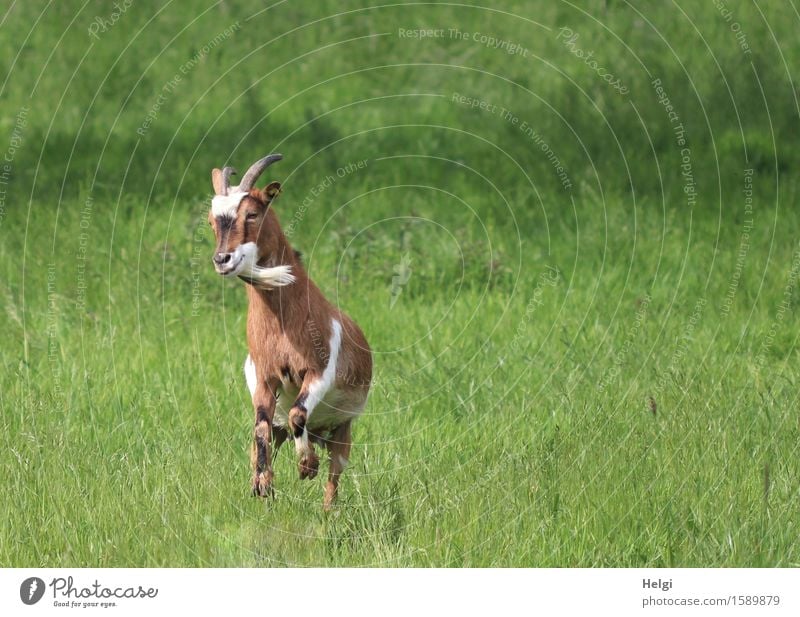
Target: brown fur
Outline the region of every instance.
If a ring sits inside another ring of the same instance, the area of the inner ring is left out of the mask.
[[[283,233],[271,203],[280,192],[280,184],[274,181],[263,190],[253,189],[240,203],[235,220],[226,226],[208,214],[217,239],[216,252],[231,252],[242,243],[255,242],[259,250],[259,266],[291,265],[295,283],[267,291],[247,283],[248,300],[247,339],[251,358],[256,368],[257,382],[253,403],[256,414],[252,455],[254,495],[265,496],[272,495],[272,460],[270,446],[272,435],[276,434],[276,449],[287,437],[285,428],[273,425],[277,394],[283,382],[288,380],[300,388],[300,393],[289,414],[289,433],[302,433],[308,418],[303,404],[309,385],[323,374],[330,357],[331,319],[339,320],[342,330],[334,388],[366,398],[372,375],[371,351],[361,330],[349,316],[330,304],[306,273],[298,253],[294,251]],[[301,478],[314,478],[320,462],[311,444],[315,442],[327,446],[330,456],[330,472],[325,491],[324,507],[329,510],[336,496],[339,478],[343,470],[342,457],[348,458],[351,444],[351,419],[336,426],[326,426],[314,433],[308,432],[310,449],[301,454],[298,467]]]

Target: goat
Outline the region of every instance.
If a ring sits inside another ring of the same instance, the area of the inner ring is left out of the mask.
[[[208,219],[217,239],[213,262],[217,273],[228,278],[237,277],[245,282],[248,296],[247,337],[249,351],[244,370],[254,409],[255,417],[251,461],[253,473],[252,492],[254,496],[274,496],[271,446],[275,453],[289,436],[294,437],[300,479],[313,478],[318,474],[319,460],[314,448],[315,443],[327,448],[329,455],[329,473],[322,506],[329,511],[337,495],[340,476],[348,462],[351,446],[351,425],[364,409],[372,378],[372,355],[364,334],[350,317],[331,304],[307,275],[298,253],[292,249],[280,226],[272,204],[282,190],[279,182],[272,182],[261,190],[252,187],[265,168],[283,156],[272,154],[254,163],[242,178],[239,186],[228,186],[234,168],[212,169],[212,182],[215,193]]]

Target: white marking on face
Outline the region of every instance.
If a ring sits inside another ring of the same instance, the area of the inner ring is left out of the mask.
[[[227,196],[217,195],[212,198],[212,215],[216,218],[224,216],[235,218],[237,213],[238,207],[242,199],[249,194],[237,191],[233,191]]]
[[[224,276],[243,276],[249,278],[260,288],[267,289],[289,285],[295,281],[290,265],[282,265],[271,267],[262,267],[257,265],[258,259],[258,245],[252,241],[240,245],[231,253],[231,258],[225,265],[224,271],[217,267],[217,271]]]
[[[255,365],[249,353],[245,360],[244,371],[248,388],[251,394],[251,398],[254,397],[257,384],[257,378]]]

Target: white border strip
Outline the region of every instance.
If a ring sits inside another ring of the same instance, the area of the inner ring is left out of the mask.
[[[0,570],[0,615],[125,615],[146,616],[196,614],[210,615],[289,614],[297,610],[297,594],[290,591],[301,584],[304,600],[327,615],[367,616],[386,615],[504,615],[624,615],[659,614],[788,616],[800,613],[800,591],[798,570],[760,569],[554,569],[460,569],[438,570],[411,569],[273,569],[266,573],[263,569],[14,569]],[[155,597],[131,598],[64,597],[69,576],[75,597],[85,588],[89,593],[132,589],[157,590]],[[20,586],[31,577],[39,577],[45,584],[45,594],[34,606],[25,606],[20,597]],[[503,561],[509,558],[498,551],[497,558]],[[56,579],[61,591],[52,590]],[[83,608],[84,602],[99,604]],[[103,602],[116,606],[100,608]]]

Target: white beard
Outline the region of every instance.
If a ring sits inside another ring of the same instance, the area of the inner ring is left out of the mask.
[[[256,287],[267,290],[288,285],[295,282],[295,277],[291,272],[291,265],[282,265],[271,267],[264,267],[257,265],[258,253],[258,247],[253,241],[240,245],[233,253],[231,259],[235,266],[229,271],[224,273],[224,276],[239,276],[249,280]]]

